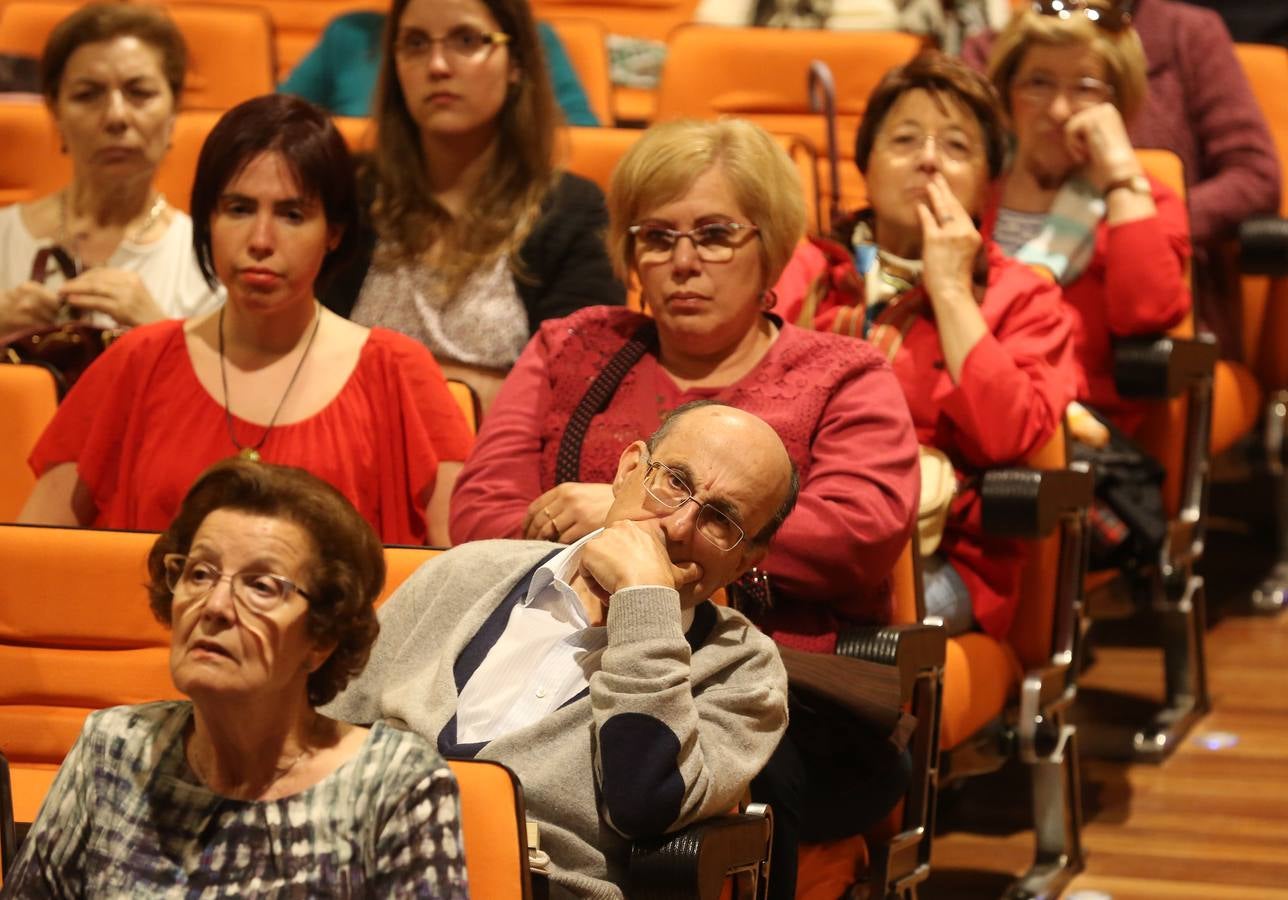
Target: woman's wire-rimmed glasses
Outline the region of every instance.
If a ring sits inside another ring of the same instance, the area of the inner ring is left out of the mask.
[[[166,584],[173,594],[190,600],[206,598],[225,578],[230,581],[233,596],[255,612],[270,613],[288,601],[296,593],[312,603],[313,598],[290,579],[271,573],[249,570],[226,574],[209,563],[171,552],[163,557]]]
[[[501,32],[486,32],[463,26],[451,30],[447,34],[436,37],[418,29],[411,29],[399,34],[394,46],[396,55],[406,60],[417,61],[430,55],[435,44],[442,44],[444,54],[463,62],[477,62],[487,57],[495,47],[509,43],[511,39],[508,34]]]
[[[720,550],[730,551],[736,548],[746,536],[744,530],[726,514],[710,504],[696,500],[692,490],[682,475],[674,469],[658,461],[648,461],[644,482],[645,490],[651,498],[668,509],[676,510],[692,500],[699,508],[696,528],[701,535]]]
[[[1034,0],[1033,8],[1039,15],[1051,16],[1063,19],[1069,19],[1076,14],[1081,14],[1093,23],[1107,31],[1117,33],[1127,28],[1132,23],[1131,4],[1122,0],[1116,2],[1096,3],[1089,0]]]
[[[1049,106],[1054,100],[1056,96],[1062,94],[1067,97],[1074,110],[1085,109],[1113,99],[1115,92],[1112,85],[1092,77],[1082,77],[1068,83],[1062,82],[1051,76],[1038,72],[1016,81],[1012,89],[1015,95],[1036,106]]]
[[[638,224],[630,226],[627,230],[635,242],[636,252],[642,262],[664,262],[671,258],[679,241],[683,238],[690,240],[699,259],[708,262],[725,262],[732,259],[736,250],[759,232],[757,225],[730,221],[709,223],[684,231],[651,224]]]

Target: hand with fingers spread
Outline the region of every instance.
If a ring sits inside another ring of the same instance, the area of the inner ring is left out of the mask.
[[[611,484],[564,482],[545,492],[528,505],[522,525],[523,538],[528,539],[571,543],[602,526],[613,499]]]
[[[1104,102],[1079,111],[1072,115],[1065,124],[1065,138],[1071,156],[1083,166],[1087,178],[1102,191],[1109,185],[1141,174],[1142,170],[1133,148],[1120,112],[1112,103]]]
[[[123,326],[135,326],[161,320],[166,318],[136,272],[110,268],[94,268],[63,284],[58,290],[58,295],[76,309],[104,313]]]
[[[982,239],[968,212],[951,190],[942,173],[935,173],[927,185],[928,203],[919,203],[917,209],[922,229],[923,284],[933,303],[968,302],[973,305],[972,274]]]
[[[669,556],[663,531],[657,519],[639,520],[624,519],[610,524],[598,535],[584,545],[580,558],[580,571],[590,585],[602,592],[601,601],[607,604],[607,598],[622,589],[647,585],[678,589],[699,579],[703,573],[702,567],[692,560],[676,565]]]
[[[32,281],[26,281],[9,290],[0,294],[0,335],[29,328],[53,324],[62,302],[57,294],[45,286]]]

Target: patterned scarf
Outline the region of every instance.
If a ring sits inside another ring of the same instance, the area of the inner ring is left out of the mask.
[[[1016,260],[1049,274],[1054,281],[1062,286],[1073,283],[1083,272],[1094,254],[1096,228],[1107,212],[1104,197],[1094,186],[1081,178],[1076,177],[1065,181],[1057,193],[1038,232],[1013,253]]]

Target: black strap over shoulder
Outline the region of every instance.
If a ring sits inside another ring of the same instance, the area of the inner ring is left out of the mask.
[[[573,412],[562,436],[556,460],[555,483],[561,483],[580,480],[580,462],[582,445],[592,419],[606,408],[625,376],[648,351],[656,352],[658,344],[656,325],[650,320],[641,324],[626,343],[618,350],[591,384]]]

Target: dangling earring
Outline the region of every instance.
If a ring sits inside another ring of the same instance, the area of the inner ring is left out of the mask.
[[[762,310],[767,312],[771,310],[776,306],[778,299],[776,292],[772,288],[768,288],[761,294],[760,302]]]

